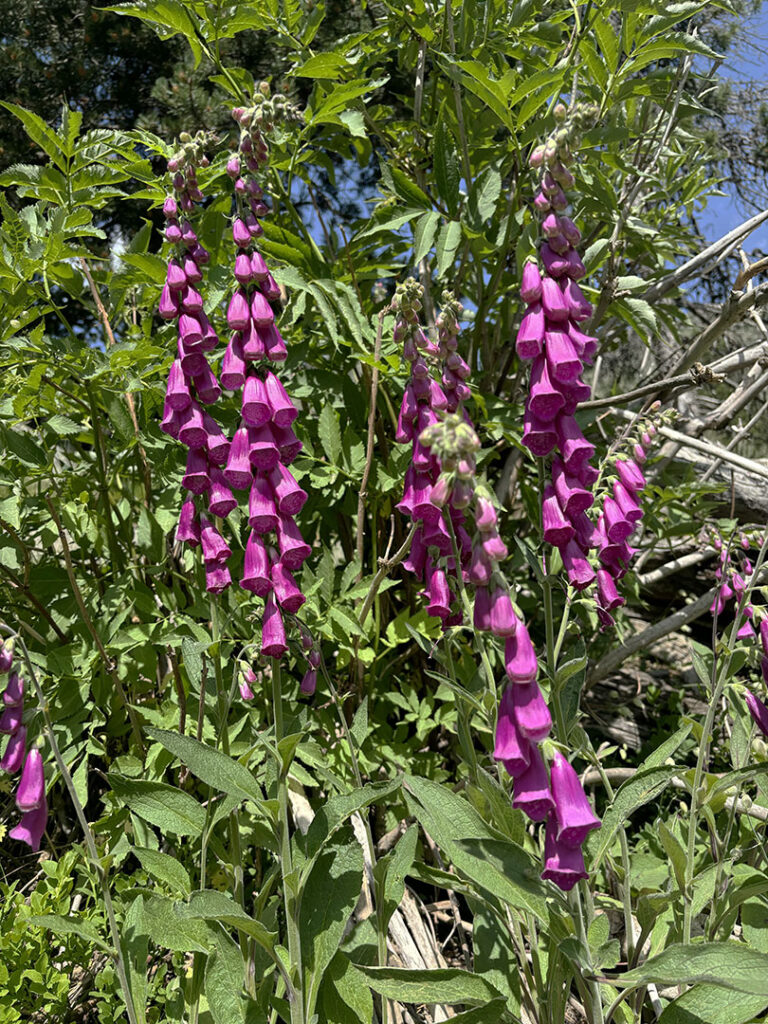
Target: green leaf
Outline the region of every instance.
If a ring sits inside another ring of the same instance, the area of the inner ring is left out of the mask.
[[[435,133],[433,145],[433,160],[436,186],[439,197],[444,201],[451,215],[455,215],[458,208],[460,180],[459,162],[455,142],[441,112]]]
[[[63,935],[72,934],[84,939],[106,952],[111,953],[112,949],[99,935],[96,929],[89,921],[78,918],[51,914],[47,915],[33,915],[26,919],[26,923],[52,931],[56,935]]]
[[[616,71],[618,63],[619,47],[619,37],[616,32],[608,17],[608,9],[604,8],[602,12],[598,13],[594,19],[593,26],[604,60],[612,73]]]
[[[317,812],[309,828],[306,838],[306,848],[308,856],[313,856],[344,821],[353,814],[362,810],[379,800],[398,791],[402,780],[397,778],[379,783],[369,783],[354,791],[329,798]]]
[[[497,202],[501,193],[501,174],[494,168],[488,167],[476,179],[469,193],[467,210],[469,223],[475,230],[482,231],[485,222],[494,214]]]
[[[705,983],[696,985],[665,1007],[659,1019],[659,1024],[743,1024],[756,1018],[760,1018],[768,1000],[763,996],[740,993],[737,1000],[730,990],[714,985]]]
[[[165,40],[178,33],[184,36],[191,48],[194,58],[195,68],[199,65],[202,55],[202,49],[195,33],[195,27],[189,12],[179,0],[152,0],[152,4],[147,7],[136,4],[124,3],[102,8],[118,14],[133,16],[147,22],[161,39]]]
[[[204,981],[205,995],[215,1024],[245,1024],[245,1006],[241,994],[244,984],[244,964],[242,952],[229,935],[219,930],[216,935],[215,947],[211,955],[206,959]]]
[[[370,990],[365,979],[344,953],[338,950],[326,971],[322,981],[321,1005],[328,1024],[371,1024],[373,1017],[373,1001]]]
[[[662,846],[670,861],[676,882],[681,893],[685,893],[686,885],[685,879],[686,869],[686,854],[678,840],[663,822],[659,821],[656,826],[657,833],[661,842]]]
[[[440,230],[436,247],[437,267],[437,276],[442,278],[448,267],[452,265],[461,240],[462,233],[460,222],[452,220],[443,225]]]
[[[427,254],[432,246],[440,217],[439,213],[435,211],[429,211],[419,218],[414,227],[413,250],[412,260],[414,264],[418,264]]]
[[[413,864],[415,858],[418,840],[418,827],[412,824],[400,838],[388,860],[384,888],[384,918],[386,923],[399,905],[405,893],[405,879]]]
[[[327,399],[318,417],[318,435],[324,451],[331,465],[336,466],[340,465],[340,459],[342,450],[341,433],[338,413]]]
[[[212,944],[209,926],[202,919],[184,918],[178,913],[178,908],[183,906],[166,897],[153,897],[144,902],[143,928],[154,944],[173,951],[208,953]]]
[[[177,893],[185,894],[191,892],[191,882],[187,870],[177,858],[157,850],[133,846],[132,851],[146,871],[157,880],[166,884]]]
[[[21,461],[28,465],[42,467],[46,466],[48,462],[47,456],[43,449],[33,440],[28,431],[17,428],[8,428],[3,426],[0,432],[5,447]]]
[[[678,749],[689,735],[693,726],[692,722],[686,723],[647,757],[639,767],[638,771],[643,771],[663,765],[666,760],[674,755]]]
[[[205,826],[205,811],[197,801],[189,794],[163,783],[132,779],[116,774],[109,773],[109,780],[113,791],[119,800],[140,817],[164,831],[171,832],[177,835],[200,836]]]
[[[195,890],[186,903],[176,903],[175,910],[180,918],[196,919],[218,921],[244,932],[256,940],[262,948],[272,952],[278,936],[248,914],[226,894],[215,890]]]
[[[19,517],[20,502],[19,495],[12,494],[0,501],[0,520],[3,520],[12,526],[17,531],[20,527],[20,515]]]
[[[16,104],[0,100],[0,105],[16,116],[22,123],[29,138],[62,170],[66,170],[66,161],[57,134],[45,122],[40,116]]]
[[[299,922],[307,993],[308,1017],[311,1017],[323,974],[337,952],[348,920],[354,909],[361,892],[363,869],[363,852],[349,828],[323,849],[313,866],[302,892]]]
[[[126,965],[130,991],[138,1024],[146,1024],[147,974],[148,941],[144,927],[144,901],[142,896],[138,896],[132,902],[123,920],[120,935],[122,955]]]
[[[337,80],[343,72],[349,69],[349,62],[343,55],[337,52],[317,53],[299,67],[289,72],[290,76],[308,78]]]
[[[602,827],[587,840],[587,846],[592,855],[590,871],[595,871],[610,847],[619,828],[637,809],[653,799],[666,788],[671,778],[681,771],[677,766],[661,766],[639,772],[624,783],[616,793],[611,804],[603,817]]]
[[[652,957],[641,966],[611,979],[612,984],[635,987],[651,983],[663,986],[706,982],[746,994],[761,996],[768,1002],[768,955],[752,950],[745,943],[727,941],[689,945],[673,944],[656,956]]]
[[[149,726],[146,730],[147,734],[180,760],[185,765],[202,781],[220,791],[243,800],[249,799],[259,807],[264,803],[264,797],[257,781],[246,767],[220,751],[191,737]]]
[[[365,976],[370,987],[384,997],[406,1003],[421,1004],[487,1003],[492,1000],[500,998],[500,993],[482,977],[464,970],[450,968],[434,970],[414,970],[389,967],[369,967],[358,964],[358,970]]]

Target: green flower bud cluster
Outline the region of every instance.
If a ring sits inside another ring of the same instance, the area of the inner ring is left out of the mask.
[[[205,150],[218,141],[214,134],[201,130],[193,136],[186,132],[181,132],[179,136],[180,147],[171,157],[168,161],[168,169],[173,173],[180,171],[189,171],[199,167],[208,167],[209,159],[206,154]]]

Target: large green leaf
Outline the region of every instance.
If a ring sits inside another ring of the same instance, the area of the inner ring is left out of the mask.
[[[263,804],[264,798],[260,788],[254,777],[246,767],[220,751],[192,737],[148,726],[145,731],[150,737],[158,742],[190,769],[200,780],[220,791],[244,800],[248,799],[259,806]]]
[[[432,970],[415,970],[386,967],[369,967],[358,965],[360,972],[364,974],[371,988],[384,997],[406,1003],[427,1004],[485,1003],[500,998],[500,993],[482,977],[464,970],[451,968]]]
[[[612,979],[615,984],[634,987],[651,982],[658,985],[678,985],[686,983],[705,982],[747,994],[763,997],[768,1003],[768,955],[753,950],[743,943],[732,941],[686,945],[678,944],[672,945],[637,968]]]
[[[163,831],[181,835],[200,836],[205,826],[205,810],[190,794],[163,783],[132,779],[111,773],[109,779],[113,791],[119,800],[137,815]]]

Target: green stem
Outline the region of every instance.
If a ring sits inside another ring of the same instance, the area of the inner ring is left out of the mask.
[[[287,942],[293,991],[290,995],[290,1008],[291,1024],[305,1024],[304,985],[300,932],[298,918],[298,899],[293,889],[294,884],[289,815],[287,774],[288,769],[278,764],[278,790],[280,850]],[[275,745],[278,749],[284,734],[283,709],[281,682],[281,668],[279,659],[272,658],[272,696]]]

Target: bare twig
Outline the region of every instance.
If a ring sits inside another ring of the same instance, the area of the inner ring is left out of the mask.
[[[410,550],[412,540],[418,525],[414,522],[403,544],[391,558],[380,559],[379,568],[372,582],[363,604],[359,618],[360,623],[363,627],[366,619],[382,581],[406,556]]]

